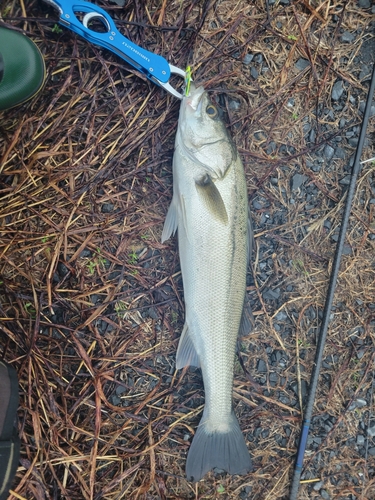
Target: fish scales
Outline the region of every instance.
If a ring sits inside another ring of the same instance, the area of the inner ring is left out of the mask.
[[[196,88],[192,84],[188,98],[184,97],[181,107],[173,161],[173,196],[163,230],[162,241],[166,241],[178,228],[178,244],[184,291],[185,309],[185,323],[178,348],[176,365],[178,369],[188,365],[201,367],[205,391],[205,406],[202,418],[189,451],[186,468],[187,479],[197,481],[212,468],[217,467],[232,473],[247,473],[251,467],[251,460],[239,425],[232,408],[233,373],[236,344],[240,326],[246,289],[246,271],[250,252],[251,228],[248,217],[247,189],[243,166],[237,151],[228,134],[217,110],[202,87]]]

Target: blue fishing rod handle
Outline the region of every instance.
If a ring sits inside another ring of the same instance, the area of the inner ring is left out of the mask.
[[[309,432],[310,424],[310,420],[306,420],[303,424],[299,444],[296,461],[295,465],[295,469],[301,472],[303,467],[303,463],[308,436]]]
[[[115,53],[144,74],[155,83],[155,79],[163,83],[167,83],[171,75],[169,64],[163,57],[148,51],[133,43],[119,32],[111,16],[102,8],[92,3],[81,0],[76,1],[64,0],[53,0],[53,4],[59,8],[60,12],[60,23],[86,39],[92,43],[107,49]],[[104,33],[94,31],[84,24],[85,20],[95,19],[99,19],[108,31]],[[77,17],[76,13],[85,13],[82,23]]]
[[[298,493],[303,466],[304,456],[309,432],[310,424],[311,423],[310,419],[306,419],[303,424],[298,447],[297,456],[294,468],[294,471],[292,479],[292,483],[290,493],[289,500],[297,500]]]

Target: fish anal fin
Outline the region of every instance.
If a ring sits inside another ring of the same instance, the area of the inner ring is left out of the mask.
[[[178,209],[176,201],[175,196],[173,196],[172,201],[169,207],[164,225],[161,240],[162,244],[171,237],[176,232],[178,224]]]
[[[213,468],[223,469],[231,474],[247,474],[252,468],[251,459],[242,433],[237,419],[233,411],[228,422],[224,429],[216,430],[210,429],[210,422],[205,416],[205,411],[198,427],[188,454],[186,466],[186,473],[188,481],[199,481],[207,472]]]
[[[200,361],[197,353],[193,343],[191,337],[187,323],[185,323],[180,339],[177,351],[176,358],[176,369],[180,369],[186,366],[200,367]]]
[[[195,180],[196,188],[207,210],[212,214],[214,218],[220,221],[224,224],[228,224],[228,215],[223,200],[219,191],[215,185],[210,175],[206,174],[199,178]]]

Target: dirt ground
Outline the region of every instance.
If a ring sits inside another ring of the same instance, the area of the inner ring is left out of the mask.
[[[97,2],[113,16],[120,31],[137,44],[164,57],[182,69],[191,64],[196,82],[203,83],[225,112],[229,130],[244,161],[256,246],[248,279],[248,292],[256,323],[253,332],[240,340],[239,359],[235,366],[234,405],[254,463],[254,471],[243,477],[213,471],[197,484],[187,482],[184,472],[187,452],[203,409],[204,395],[200,371],[175,372],[175,354],[184,319],[183,295],[176,239],[160,244],[162,227],[172,193],[172,156],[180,101],[142,77],[118,57],[91,44],[57,24],[57,11],[40,0],[1,2],[2,23],[25,31],[38,45],[46,59],[47,77],[44,89],[28,103],[0,114],[0,355],[17,367],[20,385],[19,429],[21,440],[21,460],[11,499],[43,500],[196,499],[287,499],[317,338],[353,157],[358,139],[374,56],[374,11],[370,2],[329,0],[272,1],[194,0],[190,2],[161,0]],[[375,500],[375,436],[374,381],[375,339],[375,162],[369,160],[360,171],[335,298],[303,472],[299,499]],[[374,158],[374,121],[371,117],[362,160]]]

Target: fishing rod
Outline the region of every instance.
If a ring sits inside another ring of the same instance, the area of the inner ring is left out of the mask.
[[[355,192],[357,177],[360,170],[360,159],[364,143],[368,121],[370,116],[372,100],[374,94],[375,82],[375,63],[373,66],[372,75],[363,117],[359,139],[355,155],[346,201],[332,268],[323,315],[321,327],[318,339],[313,368],[310,381],[310,388],[304,416],[292,481],[289,500],[297,500],[297,498],[303,466],[304,457],[311,420],[319,376],[327,334],[334,294],[340,266],[344,243],[351,210],[351,207]]]

